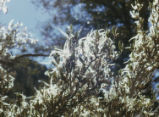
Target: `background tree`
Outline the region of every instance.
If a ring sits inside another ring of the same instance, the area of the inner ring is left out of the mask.
[[[39,63],[28,58],[23,58],[16,64],[15,64],[12,70],[13,70],[14,73],[15,71],[15,77],[14,86],[10,93],[12,93],[9,95],[16,96],[12,94],[16,93],[14,92],[19,92],[25,94],[26,96],[30,96],[34,95],[35,91],[35,88],[39,88],[41,87],[40,84],[42,83],[38,82],[41,80],[47,82],[48,82],[48,77],[45,75],[44,74],[48,69],[47,70],[46,66],[39,64]]]
[[[118,27],[116,31],[119,33],[115,41],[116,45],[124,46],[125,47],[130,46],[131,43],[130,43],[129,39],[136,34],[136,26],[134,25],[134,21],[135,21],[130,15],[129,11],[131,10],[131,4],[134,2],[130,0],[99,0],[101,1],[93,0],[69,0],[65,1],[61,0],[39,0],[38,2],[33,0],[35,4],[41,5],[42,3],[42,7],[46,9],[50,14],[50,19],[48,23],[44,24],[41,32],[45,39],[49,39],[54,41],[51,44],[57,45],[61,44],[60,45],[64,43],[63,38],[58,32],[57,32],[55,27],[58,27],[66,31],[66,27],[71,24],[73,25],[76,31],[82,28],[81,37],[85,36],[90,30],[95,29],[107,28]],[[143,6],[140,12],[141,16],[141,17],[145,19],[142,27],[146,32],[148,29],[148,19],[150,12],[149,7],[149,3],[153,1],[151,0],[139,0],[139,2],[144,4],[144,8]],[[123,62],[128,58],[128,54],[130,53],[130,50],[123,49],[123,47],[117,47],[117,49],[122,49],[122,52],[117,62],[122,67],[124,66]]]

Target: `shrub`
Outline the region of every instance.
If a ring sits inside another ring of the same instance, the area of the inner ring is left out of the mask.
[[[143,31],[142,24],[144,20],[141,16],[140,11],[143,5],[136,1],[134,5],[132,5],[133,10],[130,12],[132,16],[136,21],[135,22],[137,26],[137,35],[131,38],[131,41],[133,41],[133,46],[128,48],[132,50],[128,59],[125,63],[125,67],[122,69],[120,69],[117,74],[115,70],[116,64],[115,62],[121,53],[116,50],[114,42],[114,38],[116,34],[114,31],[113,36],[110,37],[111,29],[103,29],[92,31],[84,37],[78,40],[78,34],[73,35],[72,31],[67,34],[63,32],[67,39],[64,45],[63,49],[56,48],[51,52],[50,56],[52,59],[52,63],[54,66],[52,69],[46,72],[50,79],[50,83],[44,83],[44,87],[36,91],[36,95],[27,100],[27,97],[19,93],[19,97],[14,105],[10,106],[10,115],[7,113],[9,109],[5,111],[5,107],[1,107],[4,115],[11,116],[29,116],[42,117],[40,116],[48,117],[52,116],[56,117],[67,116],[65,117],[74,116],[87,116],[85,117],[94,116],[94,117],[101,116],[124,116],[128,117],[141,116],[156,116],[159,114],[157,102],[154,96],[151,86],[152,74],[154,70],[158,68],[159,64],[159,58],[158,54],[159,50],[159,36],[158,32],[159,8],[159,0],[154,0],[153,4],[150,7],[152,11],[149,18],[149,22],[150,24],[148,32]]]

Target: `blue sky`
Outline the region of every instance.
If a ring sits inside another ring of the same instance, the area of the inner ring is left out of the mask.
[[[4,15],[4,14],[1,13],[0,16],[0,23],[7,24],[8,24],[8,22],[12,19],[14,19],[15,22],[18,21],[22,22],[24,25],[28,27],[28,31],[32,33],[34,37],[39,38],[40,38],[40,29],[39,31],[41,23],[46,22],[49,17],[49,16],[43,9],[37,8],[33,3],[32,5],[31,0],[11,0],[11,2],[7,3],[8,11],[8,13]]]
[[[49,15],[41,8],[37,8],[34,4],[32,4],[31,0],[11,0],[11,2],[7,3],[8,11],[8,13],[6,14],[0,13],[0,23],[8,25],[6,24],[8,24],[10,20],[14,19],[15,22],[21,22],[28,28],[28,32],[30,32],[33,36],[35,38],[40,40],[41,38],[40,34],[40,30],[42,23],[43,23],[49,19]],[[49,59],[46,58],[46,59],[41,62],[39,61],[42,59],[38,58],[37,59],[38,61],[43,64],[49,64]]]

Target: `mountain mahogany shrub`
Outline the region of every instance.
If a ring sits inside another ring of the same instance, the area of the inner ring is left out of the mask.
[[[50,55],[53,59],[54,68],[46,73],[50,78],[50,84],[46,84],[44,88],[40,90],[37,90],[37,94],[36,94],[34,99],[30,101],[30,107],[32,111],[30,112],[34,115],[41,116],[78,116],[84,112],[84,108],[88,102],[89,105],[91,97],[98,97],[99,91],[106,87],[110,87],[114,78],[113,72],[110,72],[113,65],[113,61],[117,58],[118,54],[115,50],[115,47],[112,40],[107,36],[110,31],[100,30],[90,32],[86,37],[79,40],[74,36],[70,34],[66,41],[63,49],[55,49]]]
[[[109,117],[120,116],[132,117],[137,116],[158,116],[159,112],[155,101],[150,94],[146,93],[152,92],[150,87],[152,75],[151,74],[154,70],[158,68],[159,64],[159,58],[158,54],[159,48],[158,20],[159,16],[159,0],[154,0],[151,7],[152,11],[150,15],[149,20],[150,26],[148,32],[143,32],[142,27],[143,20],[141,17],[140,11],[143,5],[136,1],[135,5],[133,5],[133,11],[130,12],[132,16],[136,21],[135,22],[137,26],[137,35],[130,40],[134,42],[129,58],[129,59],[125,64],[125,68],[121,69],[117,75],[113,73],[113,69],[115,66],[115,62],[119,55],[114,46],[113,39],[109,37],[109,30],[98,30],[90,32],[87,36],[83,38],[78,40],[76,36],[71,33],[67,35],[67,39],[63,48],[64,49],[59,49],[55,48],[50,55],[54,67],[46,73],[50,78],[50,83],[48,84],[44,82],[45,86],[39,90],[36,91],[36,95],[29,99],[29,102],[26,101],[27,98],[23,95],[19,93],[19,97],[16,101],[16,104],[11,104],[10,111],[7,110],[3,107],[0,108],[3,115],[8,116],[21,116],[26,117],[30,116],[41,117],[41,116],[48,117],[54,116],[55,117],[59,117],[63,116],[67,117],[72,116],[76,116],[87,117],[92,116],[96,117],[105,116]],[[3,101],[6,97],[1,98]]]
[[[36,41],[33,39],[32,38],[30,34],[28,33],[27,32],[26,28],[23,27],[21,23],[17,23],[15,24],[14,25],[13,20],[9,22],[8,26],[1,26],[0,29],[0,116],[3,116],[12,117],[14,113],[16,113],[16,109],[15,112],[10,111],[12,110],[15,109],[10,107],[14,107],[18,106],[9,102],[9,98],[7,96],[8,91],[12,88],[13,88],[14,78],[14,73],[10,71],[9,67],[10,68],[14,61],[14,58],[18,56],[16,53],[13,53],[15,49],[16,50],[22,50],[22,49],[27,47],[27,45],[35,44]],[[1,5],[3,1],[0,1]],[[0,6],[0,7],[1,8],[4,5]],[[5,4],[4,2],[3,4]]]
[[[151,98],[153,97],[151,93],[151,83],[152,75],[151,77],[152,71],[153,71],[158,68],[159,63],[158,62],[158,54],[159,48],[158,43],[159,45],[158,31],[159,5],[159,1],[158,0],[154,0],[152,7],[152,11],[149,18],[149,23],[151,23],[150,27],[149,32],[143,32],[142,27],[143,20],[145,20],[140,17],[140,9],[141,9],[143,5],[138,3],[138,2],[133,6],[132,6],[134,10],[131,13],[132,17],[136,19],[137,31],[137,35],[131,39],[135,42],[134,43],[131,54],[130,53],[129,59],[126,63],[126,65],[124,69],[122,69],[120,74],[119,75],[119,79],[112,85],[112,89],[108,91],[105,91],[105,97],[104,101],[107,102],[106,106],[103,108],[108,108],[108,112],[106,110],[107,116],[120,116],[124,114],[126,116],[157,116],[158,114],[158,108],[154,108],[155,100]],[[110,98],[110,95],[113,95],[114,97]],[[113,90],[114,92],[113,93],[109,91]],[[148,92],[151,94],[147,95],[147,93]],[[116,94],[116,96],[114,96],[114,93]]]
[[[30,35],[27,31],[27,29],[25,26],[24,28],[22,23],[18,23],[14,24],[13,22],[15,21],[11,20],[8,25],[9,26],[1,26],[0,29],[0,56],[1,54],[0,59],[0,63],[4,66],[6,66],[13,63],[10,62],[16,58],[14,57],[17,57],[20,52],[28,47],[30,46],[28,45],[34,45],[36,42],[36,40],[32,38],[31,33]]]
[[[117,57],[118,57],[118,53],[115,51],[115,47],[112,40],[108,37],[109,30],[99,30],[90,32],[87,36],[83,38],[78,41],[72,34],[68,35],[68,39],[66,41],[63,49],[55,49],[51,54],[53,63],[55,67],[50,71],[47,72],[47,74],[50,78],[50,84],[46,84],[44,88],[38,91],[36,97],[31,102],[32,112],[34,115],[41,116],[94,116],[128,116],[132,117],[137,116],[157,116],[159,111],[155,107],[155,101],[151,95],[147,95],[147,92],[152,92],[149,84],[151,84],[151,75],[152,71],[159,67],[159,61],[158,53],[159,49],[158,33],[159,1],[155,0],[154,1],[151,7],[152,11],[150,15],[149,22],[151,25],[148,32],[143,32],[142,27],[143,20],[140,16],[140,11],[143,5],[136,1],[135,5],[131,7],[134,9],[131,13],[132,17],[136,20],[135,22],[137,26],[137,35],[134,37],[132,37],[133,44],[132,51],[126,64],[125,68],[121,69],[118,75],[115,76],[112,71],[112,68],[116,66],[113,64]]]
[[[144,19],[141,18],[139,12],[143,5],[138,3],[136,3],[134,7],[133,5],[134,10],[131,13],[132,17],[136,19],[137,31],[137,35],[131,39],[134,41],[133,49],[129,57],[131,58],[127,61],[125,68],[121,70],[121,72],[120,77],[118,82],[115,82],[114,87],[116,87],[116,91],[117,95],[116,99],[119,105],[123,105],[118,107],[120,107],[120,109],[118,108],[116,113],[120,115],[124,113],[128,116],[138,116],[136,115],[143,116],[157,116],[159,111],[153,108],[155,102],[154,101],[151,96],[147,96],[146,93],[147,91],[151,91],[149,86],[148,88],[146,84],[150,84],[152,76],[151,75],[152,71],[158,68],[159,62],[158,63],[159,56],[158,58],[159,45],[158,30],[159,24],[158,26],[159,10],[159,2],[158,0],[154,0],[152,7],[152,11],[150,16],[149,19],[149,23],[151,23],[150,29],[148,33],[142,31],[142,24]],[[107,96],[105,100],[107,100]]]
[[[15,53],[15,50],[19,52],[21,52],[17,50],[22,50],[27,47],[36,43],[36,40],[32,38],[31,34],[28,33],[26,28],[25,27],[24,28],[22,23],[13,23],[13,20],[11,20],[8,25],[9,26],[0,26],[0,117],[13,117],[19,115],[17,114],[22,115],[22,111],[28,104],[24,101],[26,101],[25,96],[21,94],[17,94],[16,100],[12,100],[7,96],[10,89],[11,90],[13,88],[14,84],[14,73],[10,71],[10,66],[11,68],[13,63],[14,65],[15,59],[15,58],[19,56],[18,53]],[[10,1],[11,0],[0,0],[0,12],[6,13],[7,11],[6,3]]]
[[[8,111],[8,107],[9,105],[6,101],[7,98],[6,93],[13,87],[14,77],[10,74],[1,66],[0,67],[0,116],[3,115],[4,112],[7,111]]]

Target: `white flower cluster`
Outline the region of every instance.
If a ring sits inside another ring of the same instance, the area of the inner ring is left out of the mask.
[[[6,14],[8,10],[7,9],[6,3],[11,1],[9,0],[0,0],[0,13],[1,11],[5,14]]]

